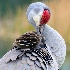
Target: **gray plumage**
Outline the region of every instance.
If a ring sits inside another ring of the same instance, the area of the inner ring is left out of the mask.
[[[21,55],[21,52],[19,50],[13,49],[11,50],[3,56],[3,57],[0,61],[0,70],[33,70],[31,69],[38,70],[43,70],[41,69],[42,65],[40,65],[44,63],[41,61],[40,61],[39,57],[40,58],[38,55],[33,52],[32,53],[28,53],[24,54],[23,52],[23,57],[21,58],[20,56],[18,60],[17,56]],[[12,55],[13,55],[13,56],[12,57]],[[10,61],[11,60],[13,61]],[[45,67],[44,66],[44,68],[45,68]],[[36,69],[37,68],[39,69]]]
[[[55,30],[48,25],[46,24],[47,25],[43,25],[41,28],[42,34],[40,35],[43,36],[45,40],[43,44],[43,42],[39,40],[39,41],[33,49],[31,49],[28,47],[26,47],[26,48],[22,50],[21,47],[19,50],[18,47],[15,47],[4,55],[0,60],[0,70],[57,70],[61,67],[64,62],[66,54],[66,47],[65,42],[61,35]],[[27,11],[27,15],[28,21],[36,28],[38,35],[39,33],[39,28],[36,24],[33,18],[34,16],[38,14],[38,13],[43,11],[44,9],[48,9],[50,11],[48,7],[44,4],[40,2],[36,2],[38,3],[33,3],[28,7]],[[19,39],[18,41],[16,39],[17,43],[19,40],[20,43]],[[38,37],[39,39],[40,37],[40,36]],[[26,41],[27,40],[23,41],[26,42]],[[41,38],[42,41],[42,37]]]

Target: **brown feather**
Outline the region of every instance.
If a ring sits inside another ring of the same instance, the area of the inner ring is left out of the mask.
[[[14,45],[15,43],[15,47],[16,46],[23,49],[28,48],[34,48],[40,41],[41,37],[37,32],[33,31],[32,32],[28,32],[22,35],[18,38],[16,39]]]

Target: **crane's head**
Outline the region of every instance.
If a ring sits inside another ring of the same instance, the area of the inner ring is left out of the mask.
[[[49,20],[50,18],[50,11],[49,7],[45,5],[46,4],[39,2],[34,3],[30,4],[27,10],[27,16],[28,20],[35,28],[46,24]]]

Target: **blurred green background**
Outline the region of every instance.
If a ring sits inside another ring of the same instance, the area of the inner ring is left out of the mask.
[[[28,21],[26,15],[27,7],[28,7],[30,3],[40,1],[44,2],[44,3],[50,7],[51,11],[51,18],[49,22],[48,21],[48,25],[49,25],[55,29],[62,35],[65,40],[67,47],[67,53],[65,62],[61,68],[59,69],[62,70],[70,70],[70,0],[0,0],[0,58],[8,51],[13,47],[13,43],[15,39],[19,37],[19,36],[25,32],[30,31],[35,29],[28,23]]]

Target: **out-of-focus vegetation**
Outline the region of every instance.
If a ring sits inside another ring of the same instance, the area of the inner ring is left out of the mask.
[[[67,45],[67,54],[65,62],[61,68],[61,70],[70,70],[70,28],[69,30],[70,26],[70,1],[68,0],[0,0],[0,57],[1,57],[14,46],[11,44],[13,43],[15,39],[25,32],[33,30],[35,30],[28,22],[26,15],[27,7],[28,7],[30,3],[38,1],[42,1],[43,2],[50,7],[51,11],[51,18],[49,22],[48,21],[48,25],[49,25],[58,31],[62,36],[65,40]]]

